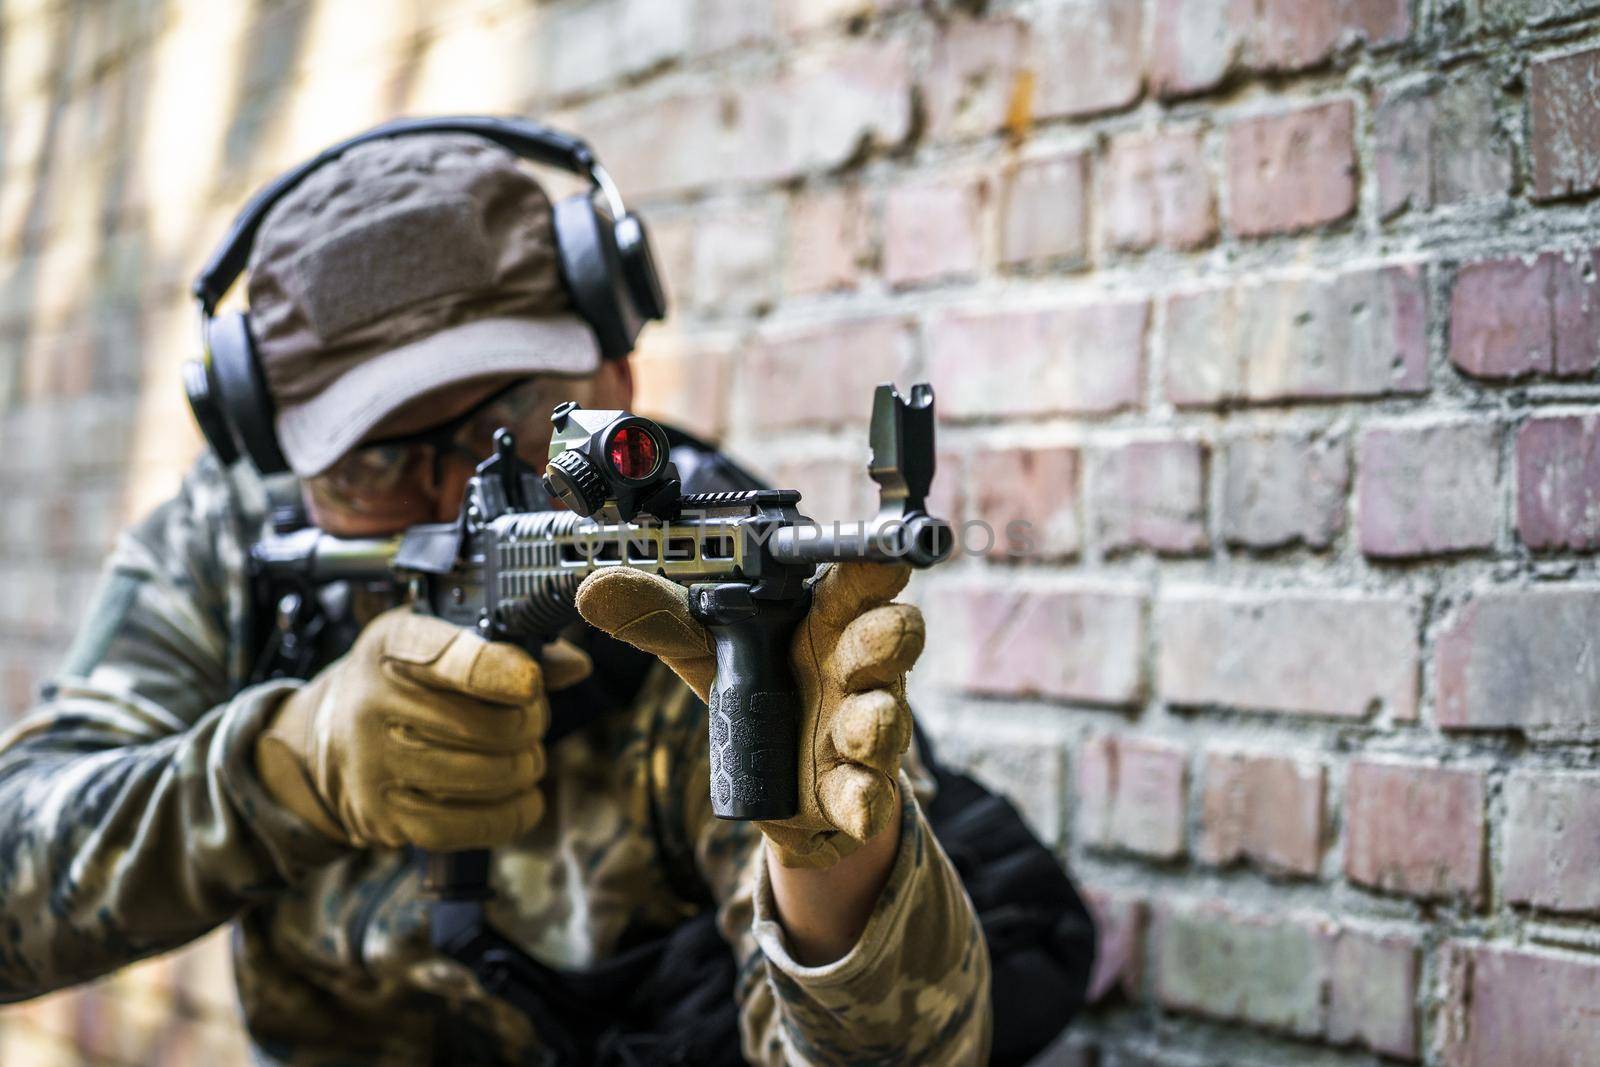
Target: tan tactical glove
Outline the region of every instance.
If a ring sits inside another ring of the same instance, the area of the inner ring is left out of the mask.
[[[924,622],[915,606],[889,603],[910,578],[908,567],[858,563],[827,565],[815,585],[813,604],[795,633],[790,655],[801,703],[799,756],[800,812],[791,819],[758,823],[783,866],[826,868],[887,826],[898,800],[896,785],[901,754],[907,750],[912,733],[910,712],[904,700],[904,677],[924,647]],[[716,672],[712,636],[690,613],[686,589],[666,579],[639,571],[612,569],[590,574],[577,591],[577,608],[590,624],[660,658],[705,700]]]
[[[397,607],[374,618],[347,654],[288,697],[256,744],[256,767],[265,786],[280,802],[331,837],[359,847],[399,847],[410,844],[437,851],[493,847],[516,839],[537,824],[544,806],[537,784],[546,768],[541,739],[549,718],[544,669],[520,647],[486,641],[469,630]],[[590,672],[587,657],[573,646],[552,646],[545,659],[553,688],[573,684]]]

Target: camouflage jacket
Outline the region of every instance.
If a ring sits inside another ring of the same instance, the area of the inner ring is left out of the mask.
[[[530,1022],[430,947],[417,865],[402,853],[352,850],[331,842],[272,800],[253,773],[253,741],[294,681],[249,685],[251,597],[244,559],[266,506],[262,484],[205,458],[187,477],[180,494],[122,537],[108,564],[96,602],[43,703],[0,742],[0,1002],[26,998],[94,977],[235,921],[236,970],[246,1024],[263,1062],[279,1065],[436,1063],[445,1030],[477,1034],[470,1056],[455,1045],[452,1063],[539,1064],[548,1059]],[[899,857],[858,946],[834,964],[806,968],[791,958],[772,903],[758,833],[750,826],[709,816],[704,708],[658,664],[634,701],[551,746],[545,819],[527,839],[493,854],[493,924],[538,958],[557,967],[582,967],[608,957],[638,930],[666,930],[708,906],[685,898],[663,859],[661,827],[683,843],[737,962],[743,1055],[756,1063],[980,1063],[986,1058],[990,1025],[988,957],[971,904],[908,788]]]

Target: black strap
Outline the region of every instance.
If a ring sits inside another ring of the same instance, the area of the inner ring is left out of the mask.
[[[447,116],[393,120],[337,143],[279,177],[255,194],[233,221],[229,231],[194,282],[191,290],[209,316],[246,267],[254,238],[268,211],[310,174],[358,145],[386,138],[423,133],[471,133],[495,142],[529,160],[589,177],[596,157],[585,141],[523,118],[487,116]]]

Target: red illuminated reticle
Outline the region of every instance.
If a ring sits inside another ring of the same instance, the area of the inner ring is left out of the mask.
[[[624,478],[632,480],[643,480],[655,474],[660,461],[660,449],[655,437],[640,426],[624,426],[613,435],[608,445],[607,456],[614,471]]]

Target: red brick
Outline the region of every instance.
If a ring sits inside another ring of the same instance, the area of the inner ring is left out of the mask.
[[[758,314],[771,307],[776,298],[776,269],[780,256],[781,224],[772,204],[753,204],[745,206],[720,205],[697,224],[693,242],[692,306],[709,316],[726,318],[738,315]]]
[[[1263,0],[1255,25],[1255,62],[1264,69],[1293,70],[1313,66],[1327,59],[1335,51],[1360,40],[1380,47],[1405,39],[1411,28],[1408,0]]]
[[[1483,899],[1484,884],[1486,779],[1482,772],[1425,765],[1356,760],[1350,766],[1346,790],[1345,872],[1351,881],[1383,891],[1427,899],[1464,900],[1475,905]]]
[[[1514,729],[1545,739],[1600,738],[1600,665],[1593,654],[1592,635],[1600,630],[1600,587],[1573,584],[1558,588],[1484,590],[1473,595],[1439,630],[1435,651],[1437,722],[1446,730]]]
[[[1358,451],[1357,502],[1359,543],[1364,554],[1384,558],[1404,558],[1494,547],[1502,522],[1498,479],[1500,430],[1497,424],[1483,420],[1462,424],[1368,429],[1362,435]]]
[[[1163,598],[1158,610],[1157,690],[1164,701],[1177,706],[1219,705],[1254,710],[1361,719],[1382,707],[1399,720],[1416,715],[1418,648],[1414,605],[1407,598],[1343,593],[1244,593],[1221,589],[1178,587]]]
[[[1205,757],[1200,838],[1195,852],[1203,862],[1225,866],[1248,859],[1274,871],[1310,876],[1318,873],[1323,847],[1323,805],[1325,770],[1319,763],[1255,754],[1212,752]]]
[[[736,415],[762,430],[809,425],[835,426],[865,424],[870,415],[873,391],[882,382],[896,380],[903,386],[911,345],[910,327],[904,320],[883,318],[841,322],[767,336],[754,346],[747,360],[737,367],[739,401],[735,406]]]
[[[887,196],[884,213],[885,240],[884,275],[890,285],[898,287],[970,277],[978,271],[982,252],[981,219],[986,192],[982,182],[956,179],[928,182],[895,188]]]
[[[1433,170],[1434,164],[1433,138],[1435,127],[1436,102],[1432,92],[1422,84],[1382,89],[1374,100],[1374,170],[1378,188],[1380,216],[1388,219],[1407,210],[1426,211],[1434,206]]]
[[[1076,765],[1079,835],[1086,843],[1170,859],[1184,852],[1185,802],[1187,788],[1186,753],[1180,748],[1160,742],[1109,736],[1102,736],[1085,741],[1079,748]]]
[[[781,178],[790,171],[789,123],[783,86],[756,82],[734,89],[695,89],[644,102],[625,94],[604,98],[577,114],[570,125],[581,128],[617,182],[634,199],[681,192],[713,183],[759,183]]]
[[[1506,805],[1500,875],[1505,901],[1552,911],[1589,914],[1600,910],[1600,838],[1586,830],[1600,824],[1600,774],[1526,770],[1513,773],[1505,782],[1504,797]]]
[[[1151,928],[1151,961],[1156,999],[1165,1007],[1226,1020],[1242,1021],[1304,1037],[1319,1036],[1324,1029],[1324,1002],[1330,974],[1333,927],[1323,919],[1242,913],[1220,903],[1195,904],[1157,904]]]
[[[1531,419],[1518,430],[1516,441],[1516,475],[1517,529],[1524,543],[1535,550],[1589,550],[1600,547],[1600,431],[1600,417],[1590,415]]]
[[[1554,373],[1559,376],[1586,376],[1600,367],[1600,282],[1600,252],[1585,250],[1560,257],[1551,264],[1552,293],[1551,298],[1554,341]]]
[[[791,294],[804,295],[855,288],[872,254],[867,211],[861,191],[853,186],[800,193],[791,206],[784,289]]]
[[[1204,158],[1201,132],[1197,127],[1153,134],[1131,133],[1112,137],[1105,158],[1105,168],[1099,180],[1101,225],[1104,242],[1111,247],[1136,251],[1159,246],[1184,250],[1198,248],[1210,243],[1216,234],[1216,208],[1213,182]]]
[[[1158,92],[1167,97],[1192,95],[1218,86],[1231,74],[1241,71],[1284,71],[1308,68],[1328,60],[1335,52],[1362,42],[1376,48],[1404,41],[1411,29],[1408,0],[1158,0],[1151,79]]]
[[[956,766],[1013,803],[1039,840],[1054,851],[1065,844],[1063,817],[1066,807],[1066,754],[1054,736],[1026,726],[997,728],[987,722],[970,730],[941,731],[937,751],[943,765]]]
[[[1346,515],[1345,497],[1349,486],[1348,448],[1342,436],[1287,434],[1256,434],[1227,442],[1220,462],[1223,493],[1222,532],[1229,544],[1263,549],[1302,544],[1314,548],[1327,548],[1343,529]]]
[[[1119,0],[1076,0],[1069,4],[1051,6],[1035,17],[1032,27],[1032,69],[1035,73],[1034,114],[1038,117],[1080,116],[1122,108],[1135,102],[1141,94],[1144,79],[1142,5]]]
[[[1541,256],[1530,262],[1517,258],[1470,263],[1459,271],[1452,291],[1449,350],[1451,362],[1466,373],[1486,378],[1510,378],[1550,371],[1554,364],[1554,333],[1550,297],[1551,256]]]
[[[1182,97],[1202,92],[1220,84],[1243,58],[1248,44],[1252,17],[1251,0],[1157,0],[1151,67],[1152,88],[1163,97]]]
[[[1107,550],[1141,548],[1176,554],[1191,553],[1206,547],[1204,473],[1204,449],[1198,442],[1165,440],[1134,442],[1096,454],[1092,484],[1092,507],[1097,541]]]
[[[1452,296],[1450,348],[1451,361],[1465,373],[1484,378],[1507,379],[1533,374],[1586,375],[1600,365],[1600,294],[1596,293],[1597,254],[1587,251],[1577,255],[1548,253],[1529,259],[1509,258],[1465,265],[1458,274]]]
[[[1353,135],[1354,111],[1350,101],[1333,101],[1279,114],[1254,117],[1236,122],[1227,129],[1227,162],[1230,184],[1229,220],[1234,231],[1244,237],[1304,230],[1343,219],[1353,213],[1356,205],[1356,164]]]
[[[945,684],[971,692],[1014,697],[1040,697],[1114,706],[1134,706],[1143,694],[1141,662],[1144,636],[1144,598],[1135,591],[1102,587],[1017,589],[949,585],[935,588],[930,599],[941,625],[930,629],[930,650],[925,662],[932,664]]]
[[[913,130],[911,76],[907,42],[903,39],[856,38],[824,51],[803,53],[796,59],[783,89],[781,106],[788,129],[784,173],[805,173],[837,167],[860,154],[867,147],[889,148],[904,143]],[[734,94],[734,100],[744,100],[744,94]]]
[[[650,332],[632,358],[636,400],[632,409],[651,417],[661,418],[711,440],[720,440],[725,429],[733,342],[730,338],[698,337]]]
[[[1099,1003],[1117,990],[1130,1000],[1138,999],[1142,973],[1147,904],[1139,897],[1120,891],[1091,887],[1084,888],[1083,895],[1094,917],[1097,935],[1096,951],[1087,996],[1089,1003]]]
[[[1327,1039],[1334,1044],[1357,1044],[1386,1055],[1412,1061],[1418,1058],[1417,988],[1420,966],[1418,941],[1407,935],[1366,933],[1348,928],[1341,930],[1334,944],[1327,1032]]]
[[[1424,211],[1439,206],[1503,196],[1509,192],[1513,176],[1512,148],[1498,125],[1494,86],[1482,75],[1434,87],[1409,86],[1384,91],[1378,98],[1375,115],[1376,157],[1380,212],[1387,218],[1408,209]]]
[[[1108,413],[1137,406],[1140,397],[1144,344],[1150,306],[1144,301],[1121,301],[1030,310],[955,312],[938,317],[927,329],[929,375],[938,389],[942,414],[948,418],[1056,413],[1083,414]]]
[[[649,71],[679,56],[688,50],[695,14],[692,0],[636,0],[550,9],[538,29],[541,53],[534,61],[540,96],[561,97],[595,88],[628,75]]]
[[[1542,58],[1532,63],[1529,77],[1530,151],[1534,199],[1550,199],[1591,192],[1600,187],[1600,128],[1592,119],[1600,106],[1600,49],[1590,49],[1566,55]]]
[[[1025,122],[1031,109],[1034,78],[1026,63],[1028,41],[1027,26],[1015,18],[996,17],[980,19],[956,18],[944,26],[934,44],[931,69],[925,83],[930,133],[936,138],[946,140],[990,134],[1010,123]]]
[[[988,524],[995,532],[989,558],[1054,559],[1077,554],[1081,541],[1078,505],[1080,462],[1078,450],[1068,447],[987,449],[970,454],[969,469],[975,472],[972,517]],[[969,532],[974,539],[980,535],[974,530]]]
[[[1503,1067],[1519,1065],[1546,1067],[1582,1067],[1593,1062],[1595,1050],[1600,1047],[1600,1016],[1593,1007],[1600,995],[1600,964],[1593,956],[1452,943],[1468,964],[1462,971],[1465,980],[1447,991],[1464,1032],[1452,1035],[1441,1062],[1448,1067]]]
[[[1168,298],[1165,334],[1167,396],[1179,406],[1207,406],[1242,400],[1253,402],[1376,396],[1424,391],[1427,381],[1426,302],[1419,268],[1406,266],[1317,278],[1283,279],[1243,286],[1176,294]]]
[[[696,12],[695,52],[702,55],[772,40],[776,32],[776,13],[771,5],[763,3],[752,4],[745,0],[700,0]]]
[[[793,35],[805,34],[847,20],[862,19],[905,6],[906,0],[813,0],[804,4],[777,4],[780,23],[784,32]]]
[[[800,505],[802,513],[820,524],[857,522],[876,513],[878,505],[875,485],[869,479],[858,455],[793,459],[782,460],[763,473],[769,474],[772,483],[781,487],[798,489],[804,494]]]
[[[1006,174],[1001,205],[1001,259],[1008,267],[1055,263],[1068,266],[1083,264],[1087,254],[1087,208],[1088,158],[1086,153],[1075,153],[1025,162]]]

